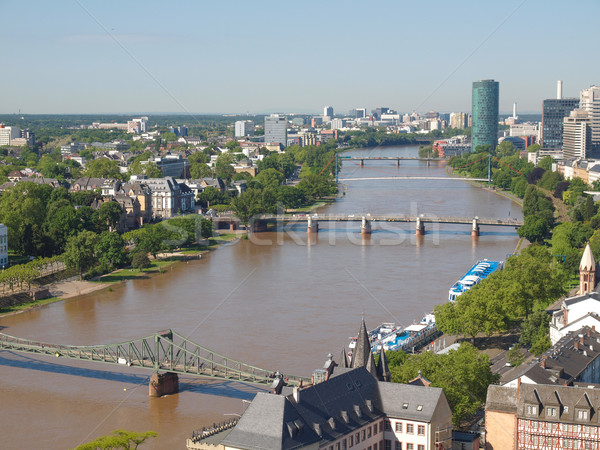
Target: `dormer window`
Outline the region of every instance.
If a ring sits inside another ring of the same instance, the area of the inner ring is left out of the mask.
[[[537,406],[533,405],[527,405],[527,410],[526,410],[527,415],[537,415]]]
[[[589,415],[587,410],[583,409],[578,409],[576,412],[576,416],[578,420],[587,420]]]
[[[547,407],[546,410],[546,416],[549,417],[556,417],[557,415],[557,408],[553,407]]]

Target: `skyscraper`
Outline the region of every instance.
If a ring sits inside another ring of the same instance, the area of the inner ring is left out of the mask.
[[[588,112],[589,125],[591,129],[591,147],[592,151],[597,153],[600,149],[600,86],[592,86],[581,91],[580,96],[579,108]]]
[[[324,117],[333,118],[334,112],[334,110],[332,106],[325,106],[324,109],[323,115]]]
[[[568,159],[577,158],[584,159],[590,154],[591,132],[589,113],[581,109],[572,110],[569,116],[564,118],[563,137],[563,158]]]
[[[542,123],[542,145],[544,149],[562,149],[563,145],[563,129],[564,119],[569,116],[570,112],[579,107],[579,99],[575,98],[562,98],[562,79],[557,82],[557,98],[543,100]]]
[[[280,143],[283,147],[287,146],[287,118],[283,116],[277,114],[273,114],[265,118],[264,137],[264,143]]]
[[[499,82],[492,80],[482,80],[473,82],[472,95],[472,147],[474,151],[479,145],[489,145],[492,149],[496,148],[498,140],[499,91]]]
[[[249,120],[244,120],[240,121],[235,121],[235,137],[239,137],[252,136],[254,135],[254,122]]]

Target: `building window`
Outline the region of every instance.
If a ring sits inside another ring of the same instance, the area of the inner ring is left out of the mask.
[[[378,450],[378,445],[379,444],[375,443],[373,445],[373,450]]]
[[[387,439],[384,441],[385,445],[385,450],[391,450],[391,440],[387,440]]]
[[[401,434],[402,430],[402,422],[397,422],[395,425],[395,430],[396,432],[400,432]]]
[[[406,424],[406,433],[411,434],[415,433],[414,432],[414,425],[412,424]]]
[[[530,415],[536,415],[537,413],[537,407],[532,405],[527,405],[527,414]]]
[[[354,435],[350,435],[349,438],[349,448],[353,447],[354,443]]]
[[[363,442],[366,438],[366,429],[363,429],[361,432],[361,438]]]
[[[406,446],[406,450],[414,450],[414,445],[411,443],[407,443]]]
[[[341,450],[342,448],[342,450],[346,450],[347,448],[347,441],[345,438],[342,442]]]
[[[356,444],[359,444],[360,442],[360,432],[357,432],[355,435]]]
[[[547,416],[550,417],[555,417],[556,415],[556,408],[554,407],[548,407],[546,411]]]
[[[418,428],[418,435],[423,436],[425,435],[425,426],[421,425],[419,425]]]
[[[424,445],[418,445],[418,450],[425,450],[425,449]]]
[[[367,438],[370,438],[372,434],[372,430],[370,425],[367,429]]]
[[[335,450],[340,450],[340,442],[337,442],[335,445]]]
[[[582,410],[581,409],[577,410],[577,418],[580,420],[586,420],[588,415],[586,410]]]
[[[381,421],[379,424],[379,433],[383,433],[384,427],[384,421]]]
[[[387,431],[391,431],[392,427],[391,426],[391,422],[386,420],[387,421],[384,421],[385,426],[385,430]]]
[[[402,443],[398,441],[396,441],[395,446],[395,450],[402,450]]]

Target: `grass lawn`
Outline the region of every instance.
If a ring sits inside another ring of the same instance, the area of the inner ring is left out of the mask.
[[[0,315],[9,313],[28,309],[35,306],[39,306],[56,302],[62,300],[62,298],[56,297],[51,297],[51,298],[34,301],[29,302],[18,305],[11,306],[0,308]]]
[[[165,268],[183,259],[183,257],[171,257],[164,259],[151,261],[151,267],[142,270],[130,268],[122,269],[103,276],[95,280],[89,280],[94,282],[111,283],[135,279],[147,278],[148,275],[162,272]]]

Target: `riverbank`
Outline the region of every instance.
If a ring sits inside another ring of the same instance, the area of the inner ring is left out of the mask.
[[[171,252],[158,254],[156,259],[151,258],[151,267],[143,270],[129,268],[119,269],[91,280],[80,280],[78,275],[43,286],[50,291],[51,297],[46,299],[27,302],[0,309],[0,318],[19,314],[39,308],[49,304],[105,290],[111,290],[114,286],[131,280],[144,279],[166,273],[166,269],[175,264],[201,258],[205,254],[217,248],[222,244],[234,241],[244,234],[244,229],[237,232],[222,233],[204,243],[199,243]]]

